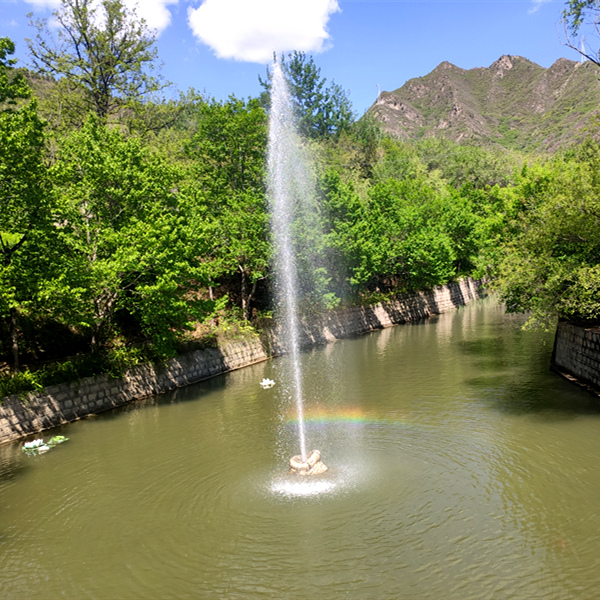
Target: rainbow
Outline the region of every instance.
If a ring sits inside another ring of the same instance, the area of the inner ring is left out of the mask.
[[[304,415],[304,423],[309,426],[316,427],[332,424],[369,425],[389,425],[402,426],[412,428],[418,427],[408,419],[401,415],[391,415],[386,417],[382,417],[364,412],[360,409],[356,408],[349,408],[341,411],[337,410],[328,411],[321,409],[315,409],[306,411]],[[297,425],[298,421],[297,416],[291,414],[284,420],[287,426]]]

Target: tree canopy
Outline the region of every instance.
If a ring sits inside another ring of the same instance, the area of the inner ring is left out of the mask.
[[[565,159],[561,157],[550,162],[524,171],[514,192],[518,204],[512,218],[510,238],[506,240],[503,256],[500,261],[496,285],[510,310],[530,313],[530,323],[551,326],[557,317],[571,319],[600,319],[600,179],[598,175],[600,164],[600,147],[597,142],[589,141]]]
[[[38,19],[32,22],[36,30],[35,38],[27,40],[34,68],[40,73],[66,79],[74,88],[82,90],[89,108],[104,120],[131,101],[139,100],[167,85],[155,74],[157,54],[154,36],[142,19],[137,18],[135,11],[127,8],[122,0],[61,0],[61,7],[52,14],[59,25],[56,35],[46,19]]]
[[[267,141],[267,125],[265,112],[257,100],[244,101],[231,96],[227,102],[210,101],[200,106],[197,115],[197,131],[186,146],[186,154],[194,161],[190,171],[206,209],[206,219],[213,223],[214,244],[212,280],[216,280],[226,273],[235,273],[239,278],[239,289],[235,295],[239,296],[244,320],[250,318],[252,301],[256,293],[258,282],[266,277],[268,257],[265,170],[265,153]]]
[[[300,134],[308,138],[322,139],[331,136],[336,136],[350,127],[354,120],[353,109],[347,93],[335,81],[327,86],[327,79],[321,76],[321,70],[316,65],[313,58],[302,52],[295,51],[286,56],[282,54],[280,59],[288,84],[291,98],[294,105],[298,121],[298,126]],[[268,70],[266,79],[258,78],[266,93],[262,100],[268,105],[268,94],[271,88],[271,74]]]
[[[43,161],[44,151],[44,124],[37,114],[37,107],[35,99],[28,100],[30,91],[22,76],[13,70],[14,59],[7,58],[15,52],[14,42],[6,38],[0,38],[0,141],[0,225],[0,318],[8,318],[15,369],[19,369],[18,325],[19,313],[32,303],[41,277],[39,260],[31,260],[31,249],[36,247],[50,227],[52,197],[46,167]]]

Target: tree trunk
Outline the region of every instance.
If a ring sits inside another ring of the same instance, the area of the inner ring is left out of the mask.
[[[213,286],[209,284],[208,288],[209,294],[209,299],[214,302],[214,293]],[[211,317],[210,323],[211,327],[216,327],[218,324],[218,319],[212,318]]]
[[[20,368],[19,355],[18,325],[17,320],[17,310],[14,308],[10,308],[10,332],[14,371],[18,373]]]
[[[252,301],[255,295],[258,283],[258,279],[257,279],[253,282],[251,291],[248,297],[248,302],[247,300],[248,306],[248,311],[249,317],[248,315],[248,320],[252,317],[250,307]]]
[[[247,281],[246,272],[240,264],[239,269],[241,273],[241,302],[244,320],[249,320],[249,300],[247,290]]]

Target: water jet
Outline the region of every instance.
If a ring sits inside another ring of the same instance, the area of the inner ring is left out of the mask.
[[[323,471],[323,467],[317,467],[318,460],[312,465],[308,465],[309,458],[316,456],[314,450],[309,457],[306,448],[306,439],[304,426],[301,357],[300,352],[298,295],[300,290],[297,263],[298,248],[295,229],[296,219],[306,201],[311,187],[308,167],[296,129],[293,108],[282,66],[276,62],[273,66],[269,125],[268,180],[268,192],[270,219],[274,251],[274,265],[276,300],[281,341],[284,353],[289,356],[290,369],[287,375],[290,381],[289,396],[295,403],[298,422],[298,440],[301,454],[293,457],[289,462],[300,466],[293,471],[305,475]]]

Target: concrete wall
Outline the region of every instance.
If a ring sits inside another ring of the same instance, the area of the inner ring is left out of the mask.
[[[3,398],[0,407],[0,444],[116,407],[152,395],[161,393],[276,356],[282,352],[279,330],[271,327],[251,340],[234,342],[222,347],[197,351],[170,360],[163,366],[145,365],[132,368],[123,378],[115,379],[107,375],[83,379],[79,382],[51,386],[41,391],[27,394],[25,398],[14,396]],[[333,312],[323,317],[304,320],[300,343],[304,347],[321,344],[448,311],[470,303],[483,295],[481,284],[471,279],[439,287],[430,292],[423,292],[406,295],[392,302],[365,307],[353,307]]]
[[[577,383],[600,395],[600,326],[589,327],[560,322],[557,328],[552,359],[552,368]]]

